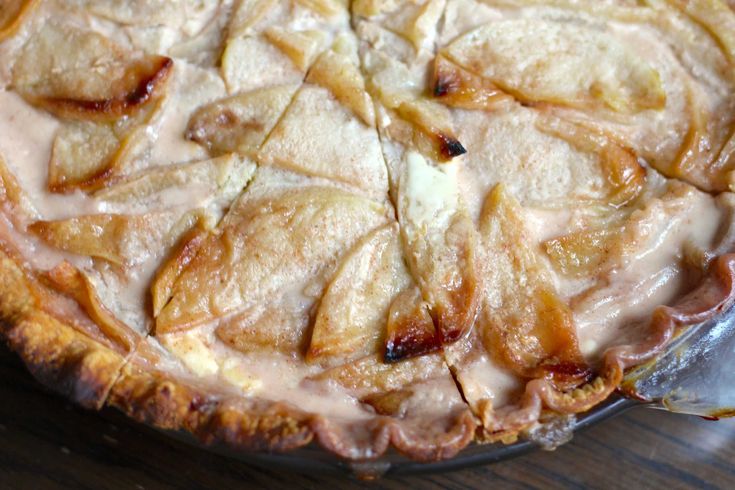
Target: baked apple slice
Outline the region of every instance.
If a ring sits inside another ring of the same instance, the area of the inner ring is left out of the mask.
[[[410,329],[415,337],[414,342],[432,342],[424,348],[415,347],[405,353],[419,353],[455,341],[467,333],[474,321],[478,303],[478,281],[476,275],[476,234],[474,226],[460,198],[455,172],[456,168],[448,166],[434,167],[416,152],[408,151],[405,155],[405,163],[398,186],[397,210],[403,238],[406,258],[428,308],[436,329],[435,338],[428,338],[425,331]]]
[[[617,142],[609,135],[585,128],[581,125],[559,119],[552,116],[546,117],[541,116],[537,121],[538,128],[543,131],[565,140],[573,147],[580,151],[595,154],[598,158],[610,191],[606,199],[608,203],[615,207],[620,207],[628,204],[639,196],[643,190],[646,182],[646,172],[639,162],[637,156],[633,150]]]
[[[316,61],[309,71],[306,82],[325,87],[343,105],[348,108],[363,121],[363,123],[371,127],[375,125],[375,114],[372,100],[367,92],[364,79],[360,71],[355,48],[343,37],[336,42],[334,48],[323,53]]]
[[[368,78],[368,88],[372,95],[387,110],[390,120],[383,123],[381,129],[388,138],[438,161],[448,161],[463,154],[467,151],[457,138],[451,113],[445,106],[428,97],[422,82],[417,81],[417,75],[411,72],[407,66],[374,49],[367,49],[362,55]]]
[[[386,333],[386,321],[389,317],[389,308],[397,295],[412,282],[402,258],[402,250],[397,224],[392,224],[380,228],[364,238],[343,260],[321,299],[316,313],[310,345],[306,357],[306,361],[333,364],[342,363],[381,350]]]
[[[561,388],[576,385],[586,380],[590,373],[578,348],[572,311],[556,294],[549,272],[545,270],[542,260],[528,244],[532,243],[525,234],[521,207],[504,189],[502,185],[498,185],[488,196],[480,223],[484,255],[483,271],[487,285],[478,326],[485,349],[507,368],[526,378],[551,378]]]
[[[0,4],[0,41],[13,35],[20,26],[25,18],[41,0],[8,0]]]
[[[256,155],[261,145],[291,101],[300,84],[289,84],[249,91],[218,100],[202,107],[194,114],[189,122],[186,134],[188,138],[207,147],[214,154],[236,152],[245,155]]]
[[[586,109],[603,109],[626,114],[632,114],[651,109],[662,109],[666,102],[666,96],[658,72],[628,47],[604,31],[580,24],[543,19],[524,18],[503,20],[489,23],[465,34],[445,48],[443,54],[459,65],[489,80],[521,101],[532,103],[545,102]]]
[[[30,103],[49,111],[66,121],[55,140],[49,167],[49,188],[55,192],[69,192],[79,188],[96,188],[119,171],[124,164],[142,150],[148,139],[144,128],[150,123],[173,67],[173,61],[166,57],[138,54],[129,52],[98,33],[47,23],[23,48],[13,68],[13,88]]]
[[[316,57],[322,50],[328,39],[328,35],[322,31],[314,30],[305,30],[301,31],[288,29],[278,26],[271,26],[264,31],[265,38],[287,55],[299,70],[306,72]]]
[[[434,59],[432,95],[440,102],[451,107],[472,110],[491,110],[499,104],[513,98],[490,81],[459,66],[448,59],[444,55],[440,54]]]
[[[290,300],[301,328],[308,326],[308,310],[321,292],[324,286],[321,274],[364,235],[387,222],[387,211],[382,205],[362,197],[336,189],[321,187],[307,187],[250,200],[247,192],[234,207],[220,229],[209,235],[174,283],[171,299],[157,316],[156,329],[159,334],[183,330],[230,315],[249,313],[238,319],[243,339],[248,340],[248,329],[269,306],[278,310],[277,302]],[[273,328],[272,324],[264,322],[262,328]],[[229,328],[227,337],[232,341],[232,333]],[[290,297],[279,299],[283,294]]]
[[[140,334],[118,319],[103,303],[97,294],[95,287],[87,276],[68,262],[64,261],[44,274],[43,278],[47,285],[77,302],[89,317],[103,332],[110,339],[124,347],[126,351],[131,352],[140,338]]]
[[[180,236],[194,224],[198,218],[196,212],[183,215],[178,211],[160,211],[140,215],[124,214],[105,214],[87,215],[63,220],[47,221],[38,221],[29,225],[29,230],[51,245],[59,249],[79,255],[85,255],[104,260],[122,268],[132,267],[139,264],[162,247],[174,244]]]
[[[366,356],[353,362],[326,370],[311,378],[315,380],[331,380],[361,397],[377,392],[383,393],[402,388],[410,384],[433,377],[437,369],[446,368],[441,354],[431,354],[410,359],[397,363],[386,363],[377,355]]]
[[[282,168],[312,176],[321,177],[351,185],[378,199],[384,198],[388,189],[388,179],[377,130],[356,116],[351,107],[347,107],[327,89],[307,82],[297,93],[294,99],[263,145],[257,159],[262,164]]]
[[[98,33],[47,23],[24,47],[13,68],[13,89],[31,103],[47,110],[62,118],[86,121],[113,122],[124,116],[133,115],[161,92],[172,70],[173,60],[162,56],[143,55],[130,52]]]
[[[226,202],[225,206],[238,196],[245,187],[255,171],[255,163],[233,154],[228,154],[212,159],[182,164],[177,164],[151,168],[130,176],[117,182],[113,185],[95,193],[94,197],[111,203],[126,203],[130,205],[145,205],[150,203],[172,207],[213,200]],[[185,189],[180,193],[173,192],[179,189]],[[167,190],[170,191],[167,195],[163,195]]]
[[[124,118],[116,123],[101,123],[81,121],[68,121],[61,126],[55,136],[48,168],[48,187],[51,192],[70,193],[78,189],[82,189],[90,192],[103,187],[124,172],[131,162],[149,147],[150,141],[146,129],[157,107],[130,118]]]

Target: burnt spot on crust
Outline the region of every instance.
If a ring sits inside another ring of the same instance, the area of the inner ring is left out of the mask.
[[[436,136],[439,143],[439,149],[441,156],[446,159],[450,159],[463,154],[467,153],[467,151],[458,139],[439,132]]]
[[[43,97],[38,101],[48,109],[64,117],[75,119],[114,119],[131,115],[152,99],[169,77],[172,71],[174,63],[172,59],[164,56],[156,56],[136,62],[128,69],[121,80],[113,81],[111,85],[120,84],[130,89],[119,94],[103,100],[87,100],[67,98]]]

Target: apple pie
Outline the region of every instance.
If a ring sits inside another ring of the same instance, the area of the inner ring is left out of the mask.
[[[116,407],[138,420],[244,450],[285,451],[316,442],[342,459],[373,459],[391,448],[420,461],[450,458],[471,442],[510,442],[532,434],[547,421],[572,417],[604,401],[619,386],[625,371],[654,357],[677,333],[726,309],[735,299],[735,132],[735,3],[717,0],[0,0],[0,332],[39,380],[88,408]]]

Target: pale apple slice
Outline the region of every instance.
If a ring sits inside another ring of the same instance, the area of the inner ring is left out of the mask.
[[[0,154],[0,206],[13,211],[8,215],[14,224],[22,226],[22,222],[26,219],[31,218],[35,218],[38,214],[31,201],[13,173],[7,166],[2,154]]]
[[[369,10],[381,10],[392,7],[389,14],[384,16],[381,20],[381,25],[386,29],[399,35],[410,42],[416,51],[433,49],[437,30],[437,26],[444,11],[446,0],[423,0],[414,2],[395,2],[391,5],[369,7]],[[362,6],[358,7],[364,10]]]
[[[406,360],[396,363],[384,363],[380,356],[374,355],[365,357],[351,363],[329,369],[311,378],[313,380],[330,380],[344,387],[359,397],[367,396],[373,393],[383,393],[404,388],[405,386],[435,377],[438,372],[447,371],[441,354],[431,354]]]
[[[48,22],[23,48],[13,68],[13,89],[31,103],[64,118],[110,122],[131,115],[162,93],[173,67],[173,61],[167,57],[147,55],[130,52],[101,35],[92,31],[84,31]]]
[[[263,142],[287,107],[301,84],[290,84],[253,90],[218,100],[202,107],[192,116],[186,134],[188,138],[205,146],[212,152],[216,154],[235,152],[245,155],[256,155]]]
[[[400,2],[397,0],[355,0],[351,2],[351,11],[354,16],[367,18],[379,15],[380,14],[393,11]]]
[[[442,53],[461,66],[489,80],[505,91],[526,102],[545,102],[586,109],[605,108],[619,113],[632,114],[651,109],[662,109],[667,102],[659,73],[631,49],[603,30],[575,23],[543,19],[524,18],[491,22],[464,35],[450,44]]]
[[[301,31],[291,30],[278,26],[271,26],[264,31],[265,37],[287,55],[296,66],[304,72],[308,69],[315,58],[322,49],[327,40],[327,35],[325,32],[316,30],[307,30]]]
[[[628,204],[640,195],[646,183],[646,172],[639,162],[637,156],[633,150],[625,147],[606,134],[585,128],[581,125],[569,122],[550,116],[542,117],[537,120],[537,127],[543,131],[563,139],[579,151],[593,153],[597,156],[610,190],[607,199],[608,203],[615,207],[620,207]]]
[[[550,377],[561,386],[575,385],[584,380],[589,373],[579,349],[571,310],[557,295],[550,277],[536,251],[531,248],[524,228],[522,210],[513,197],[506,193],[502,185],[497,185],[487,198],[480,224],[484,254],[483,260],[486,289],[478,326],[485,349],[507,368],[524,377]]]
[[[295,352],[303,352],[305,340],[304,332],[307,330],[309,321],[308,308],[301,304],[294,305],[278,303],[272,306],[266,306],[263,312],[247,312],[224,321],[215,329],[215,334],[218,339],[233,349],[246,354],[254,352],[280,352],[286,354],[291,354]]]
[[[231,40],[238,37],[253,36],[258,32],[254,28],[273,11],[278,4],[278,0],[240,0],[234,10],[227,29],[227,35]]]
[[[735,18],[732,14],[732,5],[728,6],[727,3],[720,0],[693,0],[689,1],[677,0],[666,0],[666,3],[670,4],[681,10],[687,15],[697,24],[707,30],[716,40],[724,54],[731,63],[735,63]],[[735,76],[731,72],[730,79],[735,79]]]
[[[217,158],[184,164],[168,165],[158,168],[153,168],[140,172],[95,193],[95,197],[110,202],[146,203],[151,201],[155,204],[171,207],[216,199],[224,200],[229,203],[240,193],[252,176],[256,168],[254,163],[233,154],[228,154]],[[167,191],[166,195],[160,194]]]
[[[341,13],[346,13],[346,6],[347,2],[340,0],[295,0],[296,3],[324,17],[332,17]]]
[[[38,221],[29,225],[29,230],[56,248],[79,255],[85,255],[104,260],[123,268],[135,266],[166,245],[173,244],[181,234],[191,227],[198,218],[197,213],[188,213],[183,216],[178,211],[164,211],[138,215],[116,214],[106,214],[88,215],[64,220],[50,221]]]
[[[221,71],[229,93],[243,92],[270,86],[299,83],[303,81],[304,71],[298,68],[283,51],[263,37],[240,37],[228,40],[221,59]]]
[[[341,363],[379,351],[385,336],[389,307],[397,295],[411,283],[411,278],[402,258],[402,253],[397,224],[392,224],[379,229],[367,236],[344,259],[321,299],[316,315],[310,344],[306,359],[311,362]]]
[[[612,226],[608,226],[604,228],[579,230],[566,235],[548,240],[544,243],[544,247],[552,262],[563,274],[582,277],[595,270],[600,270],[601,266],[609,259],[610,252],[609,247],[610,242],[619,233],[619,229]]]
[[[352,185],[363,190],[376,197],[386,195],[388,187],[387,174],[377,130],[367,126],[330,94],[327,89],[306,83],[298,92],[290,105],[261,148],[258,159],[261,164],[279,167],[313,176],[322,177]]]
[[[366,90],[364,79],[356,63],[347,55],[332,50],[323,53],[316,61],[309,72],[306,81],[327,88],[338,101],[351,110],[367,125],[371,127],[375,125],[375,114],[372,100]]]
[[[55,137],[48,169],[48,187],[51,192],[69,193],[79,189],[90,191],[103,187],[116,177],[124,172],[133,160],[143,152],[150,144],[150,138],[146,132],[147,124],[137,117],[132,119],[124,119],[117,123],[106,123],[71,121],[62,124]]]
[[[8,37],[12,36],[17,30],[35,6],[40,3],[40,0],[5,0],[0,5],[0,42]]]
[[[257,319],[258,313],[282,296],[298,299],[310,283],[316,281],[319,291],[319,273],[326,267],[334,267],[336,259],[351,247],[365,234],[387,222],[387,211],[382,205],[368,199],[333,188],[309,187],[248,201],[246,197],[230,214],[234,217],[225,220],[223,228],[207,237],[195,256],[183,270],[174,284],[171,299],[157,317],[157,332],[164,333],[185,329],[232,314],[253,310],[253,317],[241,317],[242,335],[248,336],[246,327]]]
[[[454,164],[435,167],[429,164],[420,154],[408,151],[405,156],[405,165],[398,187],[397,211],[401,227],[407,261],[433,317],[439,345],[455,341],[468,332],[474,321],[478,303],[478,281],[476,275],[476,245],[477,238],[474,226],[460,198]]]
[[[212,13],[221,4],[220,0],[131,0],[123,2],[116,0],[72,0],[64,3],[81,6],[88,12],[123,25],[146,26],[165,26],[173,28],[185,28],[187,22],[191,23],[197,17]]]

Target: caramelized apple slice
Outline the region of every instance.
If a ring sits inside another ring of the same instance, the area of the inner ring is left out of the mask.
[[[173,289],[177,278],[188,265],[195,256],[198,250],[204,242],[207,237],[210,230],[205,220],[199,220],[196,225],[183,235],[170,257],[162,265],[157,272],[151,288],[153,314],[154,318],[158,316],[160,312],[170,300],[173,294]]]
[[[477,310],[478,298],[477,278],[475,271],[476,237],[473,223],[462,204],[453,168],[446,166],[439,168],[432,167],[419,153],[407,152],[404,172],[399,183],[397,209],[403,235],[407,260],[424,298],[428,304],[436,329],[437,340],[439,345],[457,340],[471,328]]]
[[[108,38],[91,31],[83,31],[46,22],[42,29],[32,37],[23,49],[13,69],[13,88],[29,102],[50,111],[63,118],[110,122],[135,113],[145,104],[161,93],[172,70],[173,61],[166,57],[146,55],[136,55],[111,42]]]
[[[485,253],[485,270],[488,287],[479,323],[483,346],[505,366],[524,377],[550,377],[561,387],[577,384],[585,379],[589,373],[579,352],[571,310],[557,295],[544,267],[534,251],[528,247],[529,239],[525,236],[522,212],[519,205],[498,184],[489,195],[481,218],[481,230]]]
[[[388,134],[395,137],[404,144],[408,143],[422,152],[443,161],[447,161],[466,152],[465,148],[456,137],[449,111],[444,107],[431,101],[418,98],[401,102],[395,110],[399,117],[412,125],[414,130],[411,136],[412,141],[406,141],[405,137],[398,136],[399,132],[393,131],[393,125],[388,127]]]
[[[308,282],[316,281],[319,271],[333,263],[337,257],[354,245],[361,236],[386,223],[386,211],[383,206],[362,197],[331,188],[311,187],[250,201],[246,199],[233,209],[223,228],[207,237],[195,256],[183,270],[174,284],[171,299],[157,317],[157,333],[163,333],[181,330],[228,315],[253,310],[252,317],[240,318],[239,324],[243,326],[242,335],[248,336],[246,327],[254,322],[264,307],[275,303],[277,298],[293,290],[291,297],[298,299],[301,288],[306,288]],[[297,308],[310,307],[301,303]],[[262,328],[272,328],[266,324]]]
[[[528,102],[546,102],[579,108],[593,109],[601,107],[620,113],[633,114],[649,109],[662,109],[667,101],[658,72],[650,66],[632,50],[604,31],[575,23],[526,18],[492,22],[467,33],[449,45],[443,54],[459,65],[484,77],[520,100]]]
[[[69,263],[65,261],[46,273],[44,278],[51,287],[75,300],[103,332],[109,338],[123,347],[128,351],[132,350],[139,338],[138,334],[117,318],[106,308],[97,295],[91,282],[84,274]]]
[[[246,155],[255,155],[266,137],[271,131],[292,99],[299,86],[294,84],[258,89],[224,98],[202,107],[192,116],[186,134],[188,138],[205,146],[215,154],[237,152]]]
[[[472,110],[491,110],[501,103],[513,98],[501,90],[488,80],[460,67],[447,59],[444,55],[439,54],[435,59],[434,66],[432,95],[444,104],[453,107]]]
[[[181,191],[181,196],[170,195],[166,203],[169,206],[190,204],[198,195],[201,201],[214,198],[230,201],[239,195],[255,171],[255,164],[232,154],[228,154],[217,158],[184,164],[171,165],[145,170],[96,193],[95,197],[110,202],[144,203],[153,200],[160,200],[162,196],[156,195],[167,189]]]
[[[431,354],[410,359],[397,363],[385,364],[379,356],[368,356],[348,364],[330,369],[310,378],[314,380],[331,380],[354,393],[359,397],[366,396],[373,393],[384,393],[402,388],[408,385],[436,376],[437,371],[446,369],[442,356],[438,354]]]
[[[408,358],[418,356],[441,349],[442,341],[436,330],[432,319],[429,313],[429,306],[423,299],[418,288],[415,285],[401,292],[391,305],[389,310],[385,343],[384,362],[395,362]]]
[[[403,260],[397,225],[393,224],[379,229],[367,236],[343,261],[325,292],[316,314],[311,341],[307,355],[307,361],[343,362],[378,351],[385,335],[385,325],[391,303],[399,292],[408,286],[411,280]]]
[[[28,226],[29,230],[54,247],[76,254],[90,256],[104,260],[121,267],[131,267],[142,261],[165,244],[174,242],[178,236],[191,226],[196,219],[196,215],[191,213],[182,217],[180,212],[165,211],[140,215],[100,214],[83,216],[59,221],[38,221]]]
[[[0,42],[15,33],[31,10],[38,4],[40,0],[5,0],[0,5]]]
[[[322,54],[313,65],[306,80],[308,82],[327,88],[340,103],[347,107],[367,125],[373,127],[375,123],[375,117],[373,103],[369,95],[366,91],[364,80],[355,62],[346,55],[330,50]]]
[[[593,153],[597,155],[611,191],[607,199],[609,203],[615,207],[621,207],[631,202],[640,194],[644,187],[646,179],[646,171],[640,164],[634,152],[630,149],[626,148],[614,141],[611,137],[585,128],[579,125],[549,116],[539,118],[537,125],[539,129],[567,141],[573,147],[580,151]]]
[[[294,31],[277,26],[271,26],[265,30],[264,34],[267,39],[289,57],[294,64],[301,70],[305,72],[309,67],[326,42],[326,33],[316,30]]]
[[[387,173],[377,132],[373,127],[368,127],[356,118],[351,110],[346,108],[324,88],[306,83],[298,92],[293,101],[264,144],[259,154],[259,163],[280,167],[310,175],[336,180],[362,189],[375,196],[385,196],[388,187]]]

